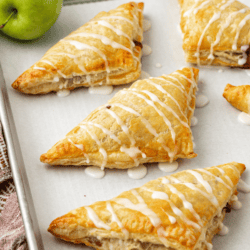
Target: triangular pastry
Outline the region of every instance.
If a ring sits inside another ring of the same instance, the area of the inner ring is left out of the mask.
[[[142,21],[143,23],[143,3],[130,2],[108,12],[101,12],[94,18],[84,25],[61,40],[50,49],[46,53],[42,58],[20,76],[17,79],[12,85],[12,87],[22,92],[29,94],[44,94],[53,91],[58,91],[64,89],[71,90],[83,86],[108,85],[118,85],[128,83],[134,81],[140,76],[141,70],[141,58],[143,34]]]
[[[139,80],[132,84],[130,88],[119,91],[107,104],[103,105],[95,110],[85,119],[47,152],[41,156],[40,161],[53,165],[95,165],[104,168],[118,168],[122,169],[134,167],[142,163],[155,162],[163,162],[172,161],[178,158],[192,158],[196,156],[193,150],[192,133],[190,127],[191,118],[193,114],[195,106],[195,95],[197,87],[198,74],[199,70],[194,68],[184,68],[169,75],[142,80]]]
[[[183,49],[185,53],[186,61],[194,64],[215,65],[220,65],[234,67],[239,67],[250,68],[249,50],[250,30],[250,8],[239,1],[233,0],[179,0],[181,8],[181,16],[180,25],[183,35]]]
[[[227,84],[224,90],[223,96],[231,105],[240,110],[246,113],[250,113],[250,85],[232,86],[234,85],[228,84]]]
[[[67,214],[54,220],[50,225],[48,231],[61,239],[75,243],[82,243],[100,250],[114,249],[127,250],[178,250],[200,250],[212,249],[211,241],[214,235],[220,231],[225,214],[230,211],[230,205],[237,200],[237,184],[245,168],[244,164],[233,162],[228,164],[202,169],[188,170],[177,173],[151,181],[140,187],[122,193],[117,197],[107,201],[100,201],[88,206],[81,207],[71,211]]]

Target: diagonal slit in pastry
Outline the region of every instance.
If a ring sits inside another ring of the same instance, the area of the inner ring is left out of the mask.
[[[108,12],[101,12],[95,17],[87,23],[76,30],[60,41],[47,51],[43,57],[20,76],[16,80],[12,85],[13,88],[28,94],[43,94],[64,89],[70,90],[81,87],[104,85],[117,85],[129,83],[139,78],[141,71],[141,61],[143,33],[142,23],[143,21],[143,12],[144,4],[140,3],[130,2]]]

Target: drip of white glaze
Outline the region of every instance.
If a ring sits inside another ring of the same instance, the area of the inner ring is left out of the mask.
[[[207,248],[207,250],[212,250],[213,249],[213,245],[210,243],[206,241],[205,240],[205,244]]]
[[[189,10],[187,10],[183,15],[183,17],[186,17],[191,15],[192,13],[197,14],[197,12],[207,4],[211,1],[209,0],[203,2],[198,6],[196,8],[194,4]]]
[[[171,163],[169,162],[162,162],[158,163],[158,166],[161,171],[166,172],[173,172],[177,170],[178,168],[178,163],[179,162],[175,161]]]
[[[70,94],[70,90],[65,89],[57,91],[57,96],[60,97],[65,97],[69,95]]]
[[[86,130],[86,131],[96,143],[99,147],[99,151],[103,156],[103,161],[101,165],[101,169],[103,170],[107,163],[107,153],[105,149],[101,146],[101,143],[97,137],[96,134],[93,133],[89,131],[85,125],[80,125],[81,128]]]
[[[137,167],[131,168],[127,170],[128,176],[133,179],[141,179],[145,177],[147,173],[147,169],[144,165],[140,165]]]
[[[100,168],[95,166],[90,166],[92,167],[87,167],[85,170],[85,172],[88,176],[99,179],[103,178],[105,174],[105,171],[101,169]]]
[[[155,66],[158,68],[161,68],[163,66],[159,63],[158,62]]]
[[[56,75],[53,79],[54,82],[59,82],[59,77],[57,76]]]
[[[96,213],[95,213],[93,209],[89,207],[85,207],[86,211],[87,209],[88,216],[90,219],[94,224],[97,228],[103,228],[107,230],[111,230],[111,228],[101,220],[100,219]]]
[[[198,123],[198,119],[197,118],[193,116],[191,119],[191,126],[196,126]]]
[[[142,55],[143,56],[147,56],[151,54],[152,52],[152,51],[151,47],[145,44],[143,44]]]
[[[223,71],[224,70],[220,69],[219,68],[218,73],[222,73]]]
[[[152,101],[148,99],[143,95],[136,92],[138,90],[136,89],[130,89],[128,90],[131,94],[132,93],[142,99],[149,105],[153,107],[156,111],[163,119],[167,126],[169,127],[173,141],[175,142],[175,139],[176,135],[174,129],[173,129],[171,124],[170,122],[164,114],[164,113],[157,108],[153,102],[154,101]],[[128,92],[123,90],[120,92],[126,93]]]
[[[163,177],[162,179],[162,183],[165,184],[169,184],[170,182],[167,178]]]
[[[250,185],[249,185],[242,180],[243,179],[240,179],[237,186],[237,190],[241,192],[248,193],[250,192]]]
[[[217,233],[222,236],[223,236],[227,235],[229,231],[228,227],[226,227],[222,222],[220,226],[220,231]]]
[[[144,32],[148,31],[151,27],[151,24],[149,20],[144,19],[143,22],[143,30]]]
[[[100,18],[103,19],[119,19],[127,22],[131,24],[132,25],[134,25],[134,23],[130,20],[124,17],[120,16],[108,16]]]
[[[237,201],[233,202],[231,206],[234,210],[238,210],[242,208],[242,203],[240,201]]]
[[[33,69],[34,69],[37,70],[35,69],[40,70],[46,70],[46,68],[34,66]]]
[[[250,18],[250,14],[248,15],[239,23],[237,32],[235,37],[234,42],[232,46],[233,51],[234,50],[237,50],[237,44],[239,37],[240,33],[242,29],[246,24],[246,23]]]
[[[97,86],[93,87],[89,87],[89,89],[88,90],[90,94],[104,95],[108,95],[112,93],[113,91],[113,86]]]
[[[139,78],[140,80],[141,78],[141,80],[150,78],[150,74],[149,74],[146,72],[142,70],[141,73],[141,74]]]
[[[112,217],[112,221],[116,222],[119,227],[120,227],[126,238],[130,237],[129,236],[129,232],[126,230],[121,222],[114,211],[111,204],[109,203],[111,202],[107,202],[107,210],[111,213]]]
[[[209,103],[209,99],[204,95],[200,94],[198,96],[197,94],[196,101],[196,105],[195,103],[196,108],[201,108],[205,106]]]
[[[250,114],[244,113],[246,112],[241,112],[238,117],[238,120],[242,123],[246,125],[250,126]]]
[[[197,172],[193,170],[187,170],[187,172],[188,172],[194,176],[197,180],[198,182],[202,184],[208,193],[213,194],[213,193],[212,189],[210,185],[207,181],[203,179],[202,175]]]

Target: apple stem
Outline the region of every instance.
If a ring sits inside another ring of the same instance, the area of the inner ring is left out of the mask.
[[[7,19],[4,23],[5,24],[0,25],[0,29],[4,28],[5,26],[11,18],[11,17],[18,12],[16,11],[18,10],[14,9],[13,10]]]

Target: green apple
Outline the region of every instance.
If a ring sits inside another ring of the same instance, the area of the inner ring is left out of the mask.
[[[0,30],[9,36],[17,39],[24,40],[31,40],[37,38],[41,36],[54,24],[58,17],[60,13],[62,5],[63,0],[0,0]]]

